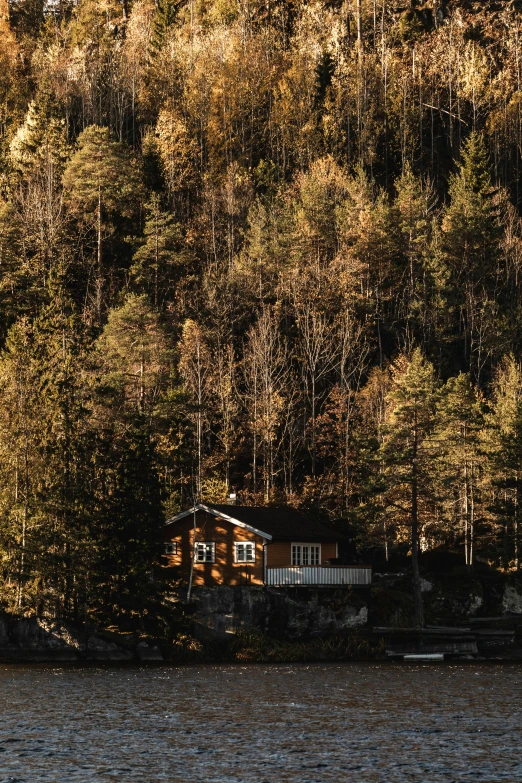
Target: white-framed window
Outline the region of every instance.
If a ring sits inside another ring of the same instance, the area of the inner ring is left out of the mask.
[[[255,542],[247,541],[237,541],[234,543],[235,553],[235,563],[255,563]]]
[[[195,563],[215,563],[215,542],[195,542]]]
[[[176,542],[166,542],[164,545],[164,553],[169,555],[173,555],[178,554],[178,543]]]
[[[291,543],[291,561],[292,565],[301,566],[320,565],[321,561],[321,546],[316,544],[298,543]]]

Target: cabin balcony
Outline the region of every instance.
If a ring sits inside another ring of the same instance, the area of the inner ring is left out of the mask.
[[[289,567],[267,567],[266,572],[266,585],[278,587],[283,586],[300,586],[298,585],[321,587],[339,587],[353,585],[366,586],[371,584],[372,570],[370,566],[291,566]]]

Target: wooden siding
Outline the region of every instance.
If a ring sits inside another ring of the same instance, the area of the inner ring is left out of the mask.
[[[278,567],[287,567],[292,565],[291,556],[291,547],[292,543],[301,543],[297,540],[294,542],[269,542],[267,546],[267,567],[277,568]],[[319,541],[310,543],[321,544],[321,564],[328,560],[336,558],[337,554],[337,546],[335,542],[324,542]]]
[[[196,517],[196,542],[215,542],[215,563],[194,563],[193,586],[238,585],[264,585],[263,560],[263,538],[245,529],[202,511],[198,511]],[[175,523],[165,526],[164,541],[178,543],[178,553],[174,555],[163,555],[165,566],[177,566],[182,577],[188,581],[193,548],[193,515],[190,515]],[[234,563],[234,544],[238,541],[255,541],[255,563]]]
[[[355,585],[371,585],[371,568],[366,567],[332,566],[302,566],[300,567],[280,567],[267,569],[267,585],[272,586],[299,585],[332,586]]]
[[[276,569],[286,569],[291,567],[291,543],[300,543],[321,544],[321,565],[337,556],[337,542],[325,541],[305,542],[279,541],[271,542],[254,533],[200,509],[196,514],[196,542],[215,543],[215,563],[194,563],[193,586],[240,585],[263,585],[265,576],[264,565],[264,548],[266,544],[267,568]],[[177,554],[163,554],[163,561],[166,567],[177,567],[177,575],[185,581],[189,578],[194,539],[193,531],[194,523],[193,515],[191,514],[164,527],[164,542],[177,543]],[[251,541],[255,543],[255,563],[234,563],[234,544],[241,541]],[[229,512],[233,516],[233,506]],[[292,585],[297,582],[285,582]],[[267,584],[275,584],[272,580]]]

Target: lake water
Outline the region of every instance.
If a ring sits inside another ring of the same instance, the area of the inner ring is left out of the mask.
[[[361,783],[499,781],[522,782],[522,667],[515,665],[402,665],[378,664],[272,665],[135,668],[81,668],[0,666],[0,781],[4,783],[89,783],[93,781],[195,783]]]

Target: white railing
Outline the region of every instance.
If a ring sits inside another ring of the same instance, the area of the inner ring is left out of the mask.
[[[267,574],[266,585],[271,586],[300,585],[329,586],[358,585],[371,585],[372,572],[370,567],[364,566],[310,566],[293,566],[291,567],[267,568]]]

